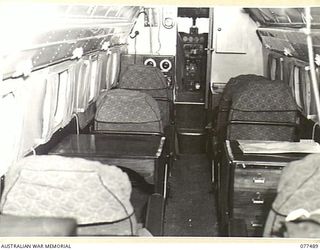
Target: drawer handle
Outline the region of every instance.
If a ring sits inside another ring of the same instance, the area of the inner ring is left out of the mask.
[[[263,227],[262,223],[258,222],[251,222],[251,227],[256,228],[262,228]]]
[[[255,177],[253,178],[253,182],[256,184],[264,184],[265,182],[265,178],[260,176],[259,177]]]
[[[264,204],[264,200],[261,196],[260,192],[257,192],[256,194],[256,198],[252,198],[252,203],[255,204]]]
[[[255,198],[257,199],[253,198],[252,200],[253,204],[264,204],[264,200],[260,198]]]

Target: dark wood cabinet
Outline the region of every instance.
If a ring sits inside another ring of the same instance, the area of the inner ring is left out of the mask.
[[[218,195],[220,223],[222,230],[222,234],[228,235],[228,232],[236,232],[240,231],[229,227],[239,226],[239,224],[232,222],[241,220],[245,225],[247,236],[251,237],[262,236],[264,226],[273,201],[276,197],[278,184],[283,168],[287,166],[289,162],[302,158],[306,154],[265,154],[261,155],[255,154],[243,154],[239,147],[237,141],[226,141],[224,149],[224,153],[222,163],[219,170]],[[240,235],[232,235],[235,236],[242,236]]]

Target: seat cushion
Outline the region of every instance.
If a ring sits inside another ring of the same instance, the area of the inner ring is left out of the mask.
[[[33,237],[44,236],[71,236],[76,235],[76,231],[77,225],[75,220],[70,218],[66,218],[40,217],[29,217],[15,216],[2,214],[0,217],[0,237],[17,237],[19,236],[24,237],[29,236]]]
[[[58,156],[44,156],[30,156],[21,160],[10,168],[6,176],[5,187],[1,202],[1,212],[7,214],[20,216],[76,218],[78,225],[110,224],[114,226],[118,222],[122,222],[135,215],[130,201],[131,191],[131,185],[127,174],[117,167],[83,159]],[[131,219],[133,230],[136,228],[135,221]],[[132,232],[131,225],[127,232]]]

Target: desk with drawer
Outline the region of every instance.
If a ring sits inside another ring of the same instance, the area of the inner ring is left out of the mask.
[[[132,170],[144,177],[149,183],[154,183],[155,187],[154,192],[161,194],[165,197],[166,193],[167,165],[163,149],[165,138],[158,135],[149,135],[117,134],[111,134],[70,134],[57,144],[54,148],[49,151],[49,154],[60,155],[70,157],[78,157],[92,160],[96,160],[106,164],[115,165]]]
[[[282,168],[286,166],[292,161],[300,159],[307,154],[243,154],[237,141],[226,141],[224,151],[222,162],[218,175],[218,208],[221,228],[224,235],[228,235],[228,232],[235,232],[236,229],[228,227],[238,224],[228,223],[231,221],[241,220],[245,223],[246,233],[248,237],[262,236],[264,225],[273,201],[276,195],[278,183],[282,172]]]

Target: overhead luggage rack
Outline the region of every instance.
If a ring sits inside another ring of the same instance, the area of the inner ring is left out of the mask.
[[[260,26],[257,31],[263,44],[266,48],[280,53],[287,57],[293,57],[308,62],[308,55],[306,27],[306,16],[304,8],[244,8],[248,12],[252,19],[260,23]],[[313,49],[315,54],[320,54],[320,42],[318,38],[320,31],[320,7],[311,7],[311,35],[313,39]]]
[[[304,8],[244,8],[254,20],[259,22],[262,26],[285,27],[289,27],[298,28],[305,27],[306,23],[306,19],[304,11]],[[312,25],[315,27],[320,26],[320,7],[311,7],[311,14],[313,21]]]

